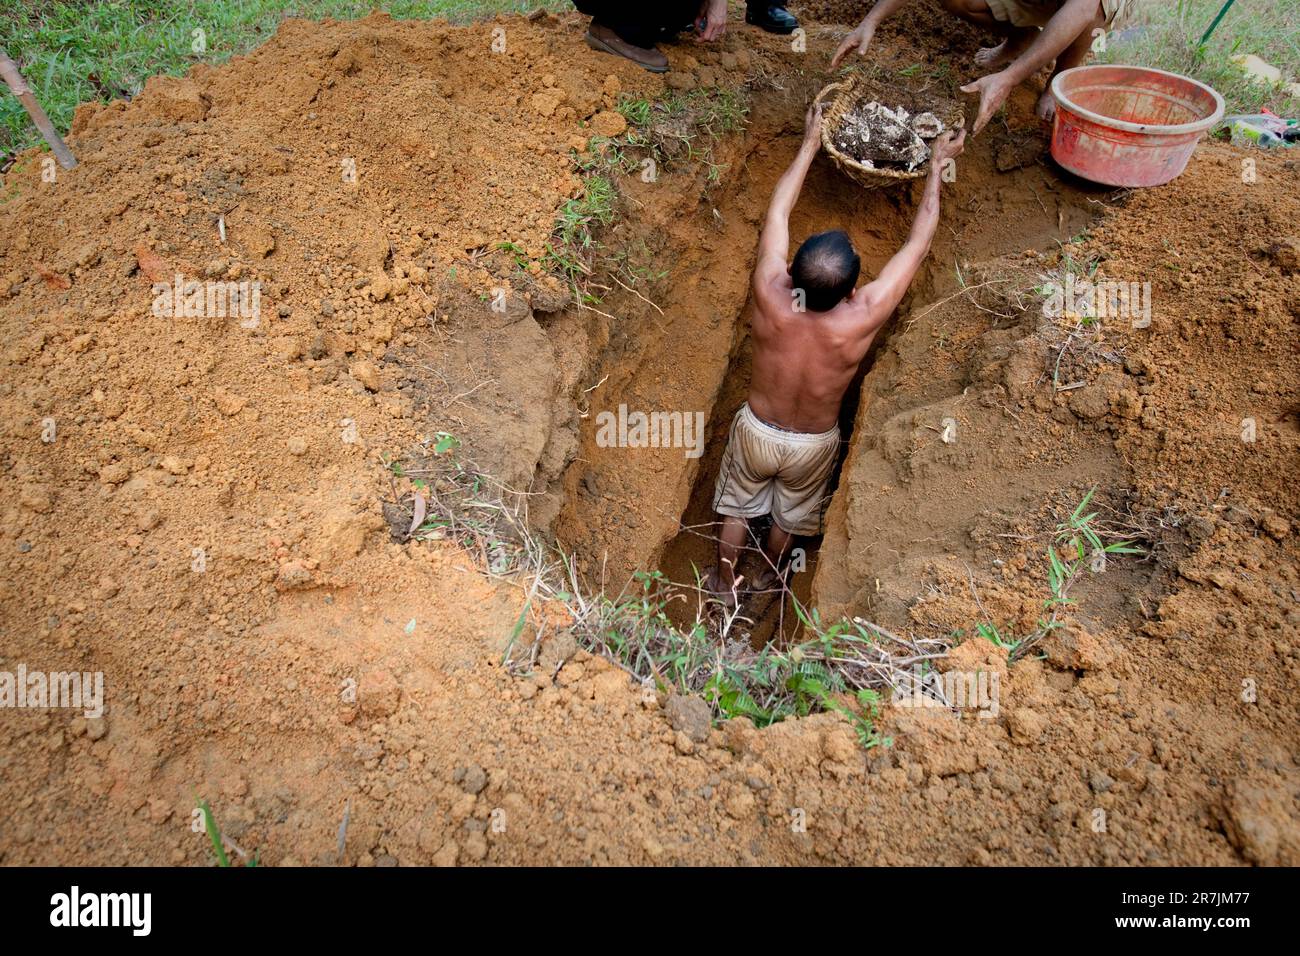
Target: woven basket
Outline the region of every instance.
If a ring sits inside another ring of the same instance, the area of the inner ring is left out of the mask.
[[[867,167],[838,148],[833,141],[832,133],[839,129],[841,118],[863,98],[859,80],[860,74],[855,74],[847,80],[829,84],[817,96],[815,102],[822,103],[829,97],[833,97],[824,111],[821,135],[823,148],[837,166],[847,175],[865,188],[875,189],[926,177],[930,171],[928,162],[912,171],[885,169]],[[939,116],[950,130],[964,125],[964,114],[958,105],[946,116]]]

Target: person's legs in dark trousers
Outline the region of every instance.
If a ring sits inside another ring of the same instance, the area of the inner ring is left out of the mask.
[[[629,0],[574,0],[574,5],[579,11],[592,17],[593,23],[608,27],[622,40],[636,47],[651,48],[658,42],[670,38],[691,24],[701,8],[701,0],[658,0],[652,3],[629,2]]]

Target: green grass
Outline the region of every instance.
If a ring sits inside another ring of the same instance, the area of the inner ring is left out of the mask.
[[[196,807],[201,811],[204,828],[219,867],[226,868],[231,867],[231,861],[225,847],[225,843],[210,806],[207,800],[199,799]],[[259,859],[255,853],[245,864],[246,867],[256,867]]]
[[[699,160],[711,165],[712,147],[720,137],[744,127],[749,111],[749,103],[743,91],[721,88],[710,88],[681,92],[671,91],[655,101],[624,96],[617,107],[634,130],[628,138],[629,145],[643,147],[658,165],[666,168],[679,161],[691,162]]]
[[[582,606],[570,596],[572,614],[583,625],[575,628],[575,638],[589,651],[620,661],[626,669],[664,691],[699,695],[710,704],[719,719],[749,718],[757,728],[816,712],[836,712],[847,719],[864,748],[889,743],[877,733],[875,725],[881,701],[880,691],[863,685],[863,661],[874,660],[881,638],[871,623],[845,619],[825,626],[815,609],[807,610],[794,600],[793,607],[804,628],[805,639],[789,648],[768,644],[755,653],[725,649],[725,640],[708,625],[702,613],[690,627],[677,628],[668,617],[667,608],[676,590],[661,572],[636,572],[635,576],[642,593],[610,599],[601,593],[591,605]],[[576,579],[572,591],[579,592]]]
[[[1296,28],[1300,10],[1295,0],[1237,0],[1202,50],[1197,43],[1222,6],[1224,0],[1164,0],[1136,5],[1138,10],[1124,27],[1144,27],[1145,33],[1133,41],[1114,45],[1098,60],[1149,66],[1193,77],[1213,87],[1225,97],[1227,114],[1256,113],[1264,106],[1285,117],[1300,116],[1300,98],[1288,95],[1284,89],[1251,81],[1229,58],[1237,54],[1254,54],[1282,71],[1284,83],[1300,81],[1300,29]]]
[[[882,696],[876,688],[864,686],[865,662],[878,659],[880,637],[869,622],[842,620],[826,627],[815,610],[807,611],[795,601],[794,608],[805,629],[805,640],[786,648],[769,644],[757,652],[731,644],[707,622],[702,610],[692,626],[678,627],[669,619],[666,607],[680,596],[660,571],[635,573],[641,593],[583,598],[576,575],[564,599],[574,619],[573,633],[580,646],[593,653],[618,661],[647,687],[652,685],[659,691],[699,696],[709,703],[717,719],[749,718],[757,728],[817,712],[836,712],[847,719],[864,748],[890,743],[875,731]]]
[[[580,196],[569,200],[560,210],[551,242],[547,246],[544,265],[576,288],[592,273],[591,261],[596,245],[594,233],[598,228],[612,224],[617,193],[613,181],[604,173],[594,172],[584,178],[584,189]]]
[[[352,19],[380,9],[398,18],[445,18],[458,23],[498,13],[523,13],[538,7],[567,7],[559,0],[392,0],[386,3],[363,0],[102,0],[98,2],[42,2],[38,0],[6,0],[0,18],[0,44],[18,64],[30,86],[58,129],[66,132],[77,104],[91,100],[105,100],[138,93],[151,74],[181,75],[198,62],[217,64],[246,52],[268,39],[285,17]],[[0,92],[0,149],[7,153],[35,145],[40,139],[15,96]],[[202,29],[205,49],[201,54],[193,51],[196,29]]]

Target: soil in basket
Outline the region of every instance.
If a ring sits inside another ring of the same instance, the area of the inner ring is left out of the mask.
[[[914,170],[929,158],[928,148],[919,151],[909,126],[924,114],[931,114],[942,122],[944,130],[962,123],[962,105],[950,83],[932,76],[891,74],[878,71],[859,78],[854,89],[855,104],[840,117],[832,138],[838,148],[853,159],[876,168],[903,171]],[[935,136],[918,128],[926,148]],[[904,125],[891,118],[890,114],[904,114]],[[886,107],[887,114],[875,109],[874,103]]]

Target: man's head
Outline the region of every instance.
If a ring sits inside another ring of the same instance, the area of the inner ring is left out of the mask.
[[[848,236],[842,230],[832,230],[813,235],[803,242],[796,253],[790,271],[793,288],[803,290],[805,305],[809,311],[824,312],[834,308],[854,290],[860,271],[860,258],[855,251]]]

